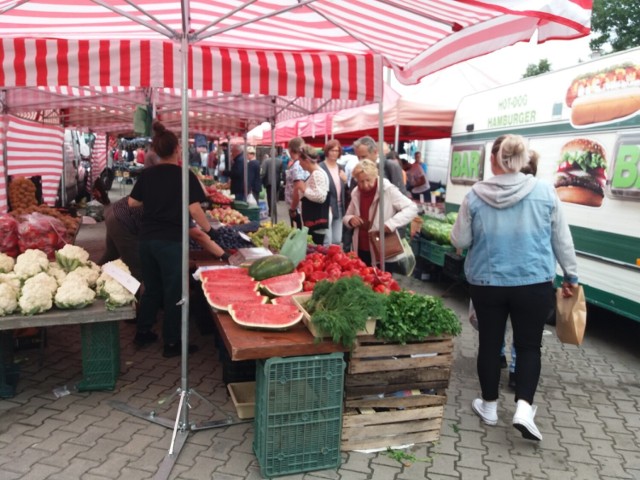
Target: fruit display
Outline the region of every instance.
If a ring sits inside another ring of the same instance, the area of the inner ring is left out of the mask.
[[[79,217],[73,217],[47,205],[34,205],[27,207],[14,208],[9,214],[15,218],[19,222],[25,221],[25,216],[34,213],[36,213],[52,217],[60,221],[64,225],[64,229],[66,233],[62,234],[64,236],[68,243],[73,240],[78,230],[81,220]]]
[[[236,225],[249,223],[250,221],[247,217],[236,210],[228,207],[216,207],[209,211],[208,210],[209,215],[215,220],[228,225]]]
[[[214,187],[211,186],[207,188],[207,193],[210,199],[213,204],[222,205],[232,205],[233,200],[222,193]]]
[[[261,247],[265,247],[275,252],[279,252],[292,231],[297,229],[291,227],[282,222],[274,224],[270,222],[266,222],[256,231],[252,234],[249,235],[254,245]],[[307,244],[313,244],[312,240],[310,235],[307,235]]]
[[[235,250],[241,248],[247,248],[253,246],[251,242],[244,239],[238,231],[228,226],[224,226],[213,230],[212,239],[221,247],[226,250]]]

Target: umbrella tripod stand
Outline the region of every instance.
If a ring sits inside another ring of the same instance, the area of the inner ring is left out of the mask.
[[[188,381],[187,373],[188,359],[188,342],[186,334],[183,338],[181,363],[182,367],[181,385],[170,395],[158,400],[158,405],[167,404],[179,398],[175,421],[171,419],[157,415],[155,410],[147,411],[133,407],[123,402],[115,401],[110,402],[111,406],[125,413],[171,429],[173,431],[168,451],[154,477],[155,480],[163,480],[168,478],[190,432],[222,427],[243,423],[252,422],[253,419],[241,420],[236,415],[222,410],[219,406],[202,396],[195,389],[187,387]],[[209,406],[223,418],[190,423],[189,416],[189,410],[191,406],[189,402],[191,397],[195,397]],[[186,328],[183,321],[183,334]]]

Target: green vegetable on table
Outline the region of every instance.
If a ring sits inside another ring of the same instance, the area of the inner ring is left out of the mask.
[[[441,298],[431,296],[416,294],[406,290],[396,292],[392,290],[386,298],[386,317],[377,323],[376,327],[375,336],[386,341],[404,343],[414,340],[420,340],[430,336],[451,335],[455,336],[461,334],[461,324],[456,314],[450,309],[445,307]]]
[[[384,319],[386,311],[385,309],[386,295],[375,292],[357,276],[339,278],[334,283],[324,280],[316,283],[312,296],[306,303],[305,307],[311,316],[311,320],[322,333],[329,335],[335,343],[341,343],[346,347],[350,347],[354,344],[358,331],[365,329],[366,323],[369,318]]]

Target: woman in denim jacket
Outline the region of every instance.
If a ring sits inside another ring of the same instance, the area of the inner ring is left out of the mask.
[[[541,343],[546,318],[555,301],[553,283],[558,262],[564,274],[563,295],[572,296],[572,287],[577,284],[577,265],[572,237],[557,196],[552,186],[520,171],[528,161],[529,155],[525,141],[520,135],[504,135],[494,142],[491,153],[492,178],[476,183],[464,199],[451,234],[451,242],[458,248],[468,248],[465,264],[465,272],[479,324],[479,346],[477,364],[482,396],[472,401],[472,409],[486,424],[494,425],[498,422],[497,405],[500,371],[500,353],[507,317],[511,318],[515,347],[519,355],[515,372],[517,408],[512,423],[526,439],[541,440],[541,435],[534,421],[536,407],[532,405],[541,370]]]

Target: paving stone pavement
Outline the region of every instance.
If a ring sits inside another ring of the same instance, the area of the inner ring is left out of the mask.
[[[552,326],[544,337],[542,377],[536,398],[538,409],[536,421],[545,439],[539,443],[524,440],[510,424],[515,408],[504,370],[497,426],[482,425],[469,406],[480,390],[475,371],[476,333],[466,320],[468,299],[462,286],[404,279],[402,284],[420,293],[446,296],[444,302],[463,318],[463,332],[455,341],[455,354],[440,440],[433,444],[416,445],[406,450],[418,460],[406,466],[382,453],[343,452],[341,468],[287,476],[292,479],[398,480],[503,479],[554,479],[571,480],[610,479],[640,479],[640,359],[636,340],[610,335],[607,326],[589,328],[583,347],[563,346],[557,340]],[[121,373],[114,391],[78,392],[74,387],[81,377],[80,327],[50,327],[42,367],[38,366],[38,350],[19,351],[22,369],[16,397],[0,400],[0,480],[21,479],[75,480],[152,479],[169,448],[172,430],[112,408],[112,400],[174,419],[178,400],[165,401],[180,385],[180,358],[163,359],[159,343],[140,350],[133,345],[134,326],[123,322],[120,327]],[[252,422],[190,433],[171,473],[170,479],[254,480],[262,478],[252,447],[254,431]],[[204,402],[191,395],[189,417],[192,422],[221,418],[210,402],[224,412],[234,411],[222,378],[222,369],[213,335],[204,335],[193,325],[190,336],[201,350],[188,358],[189,386],[208,401]],[[93,248],[100,243],[100,226],[82,226],[77,242]],[[56,399],[53,390],[66,385],[70,394]]]

